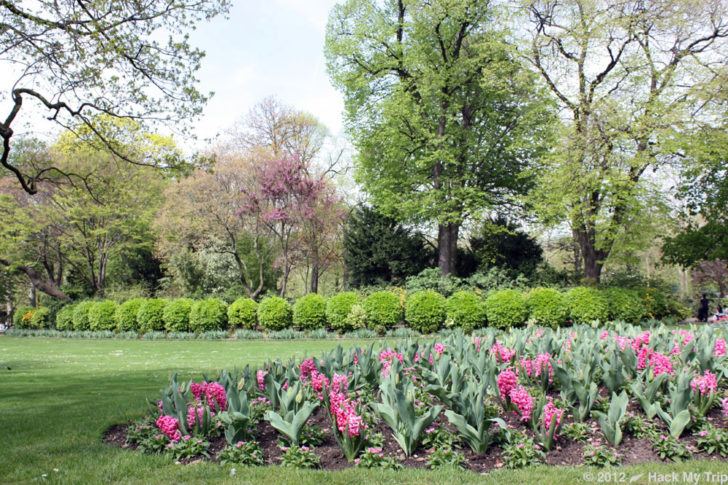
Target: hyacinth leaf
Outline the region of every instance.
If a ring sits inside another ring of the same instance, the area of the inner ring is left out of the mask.
[[[477,428],[469,424],[465,417],[450,410],[446,410],[444,413],[448,420],[463,436],[473,451],[477,453],[486,453],[489,446],[492,440],[492,436],[489,431],[492,423],[497,423],[501,430],[507,430],[507,425],[501,418],[491,418],[480,422]]]
[[[672,437],[678,439],[691,419],[690,410],[683,410],[676,416],[672,420],[670,427],[670,433]]]
[[[272,411],[266,411],[264,419],[269,422],[272,426],[287,437],[290,441],[292,445],[300,446],[300,435],[304,425],[319,404],[318,402],[305,401],[299,411],[294,414],[291,410],[283,417],[277,413]]]
[[[626,392],[622,391],[619,395],[613,392],[609,408],[607,413],[599,412],[595,412],[595,414],[605,437],[609,443],[615,446],[621,444],[622,436],[621,423],[625,414],[629,399]]]

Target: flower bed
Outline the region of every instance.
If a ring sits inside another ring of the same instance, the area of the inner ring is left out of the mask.
[[[214,381],[179,382],[173,377],[145,420],[110,430],[107,441],[149,453],[164,453],[184,463],[206,458],[245,467],[265,464],[332,469],[350,466],[387,468],[461,466],[480,472],[502,467],[518,468],[541,462],[556,465],[613,465],[655,460],[684,460],[694,456],[728,458],[728,373],[725,340],[708,327],[679,332],[660,328],[649,331],[626,325],[616,325],[606,330],[583,326],[552,331],[533,327],[502,333],[489,329],[471,338],[458,333],[436,342],[406,341],[392,347],[339,349],[319,358],[283,363],[272,361],[259,368],[220,372]]]

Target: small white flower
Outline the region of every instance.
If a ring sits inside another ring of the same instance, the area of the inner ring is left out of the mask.
[[[231,478],[232,477],[236,475],[236,469],[234,468],[232,468],[230,474]]]

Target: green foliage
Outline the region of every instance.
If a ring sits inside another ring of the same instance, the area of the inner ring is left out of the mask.
[[[503,447],[503,457],[507,467],[515,469],[528,467],[538,463],[543,463],[545,459],[545,454],[536,444],[533,439],[523,434],[516,434],[517,438]]]
[[[453,294],[447,299],[446,308],[448,321],[452,321],[453,325],[460,328],[467,334],[471,333],[474,329],[482,327],[486,325],[487,318],[485,304],[482,298],[474,292],[466,291],[458,291]]]
[[[485,301],[486,312],[488,320],[488,324],[500,328],[508,328],[520,325],[524,323],[528,316],[528,311],[522,293],[516,290],[500,290],[490,295]]]
[[[280,458],[282,467],[289,467],[305,469],[314,468],[318,468],[320,464],[320,458],[315,453],[313,449],[307,446],[302,446],[300,447],[295,445],[290,447],[282,447],[281,449],[283,452]]]
[[[316,293],[311,293],[297,299],[293,307],[293,313],[292,320],[295,327],[302,330],[308,330],[326,327],[326,299],[322,296]]]
[[[208,450],[211,444],[207,441],[196,437],[188,437],[184,436],[176,443],[174,443],[170,450],[173,456],[176,460],[185,459],[190,459],[202,455],[209,457]]]
[[[184,332],[190,330],[190,312],[192,307],[195,302],[191,299],[185,298],[179,298],[170,302],[164,307],[163,316],[164,325],[167,332]]]
[[[452,294],[464,285],[463,280],[452,274],[448,274],[444,278],[438,268],[427,268],[416,275],[407,277],[406,284],[407,291],[412,293],[429,290],[435,291],[447,297]]]
[[[218,456],[221,464],[231,464],[245,467],[254,466],[262,466],[265,464],[263,454],[258,443],[254,441],[239,441],[236,443],[228,446],[223,449]]]
[[[349,331],[354,329],[346,321],[347,317],[355,304],[359,303],[360,299],[358,295],[354,292],[341,292],[329,298],[326,304],[326,318],[331,328],[341,333]]]
[[[189,316],[189,325],[191,330],[197,333],[201,333],[209,331],[222,330],[226,329],[227,325],[227,319],[228,307],[226,303],[218,299],[213,298],[209,298],[194,303],[191,308]]]
[[[13,323],[16,328],[31,328],[31,323],[32,317],[36,310],[35,307],[29,306],[23,306],[16,309],[13,318]]]
[[[30,326],[37,329],[48,328],[51,326],[51,310],[47,307],[38,307],[33,313],[30,322]]]
[[[414,329],[424,334],[436,332],[444,323],[446,316],[446,301],[445,297],[433,291],[422,291],[409,296],[406,302],[405,309],[405,318],[407,323]]]
[[[369,207],[361,206],[352,212],[348,219],[344,240],[345,253],[344,262],[349,270],[351,284],[355,287],[385,283],[403,283],[407,276],[419,273],[432,261],[432,253],[422,235],[411,231],[398,223],[392,218],[386,216]]]
[[[73,313],[75,308],[75,304],[69,304],[64,306],[57,312],[56,317],[56,330],[73,330]]]
[[[262,300],[258,306],[257,312],[259,324],[266,330],[280,330],[289,328],[292,324],[292,316],[293,312],[291,306],[285,299],[278,297],[267,297]]]
[[[557,290],[548,288],[536,288],[526,294],[525,299],[529,314],[529,319],[534,320],[537,324],[557,328],[564,324],[568,316],[568,307],[564,295]]]
[[[402,469],[402,466],[399,460],[395,457],[384,454],[382,448],[373,447],[369,447],[362,452],[358,460],[355,460],[355,467],[360,468],[378,468],[396,470]]]
[[[728,457],[728,431],[717,427],[708,423],[700,429],[700,430],[697,434],[698,438],[696,443],[699,450],[711,455],[716,453],[725,458]]]
[[[583,455],[584,465],[600,467],[611,466],[617,466],[620,462],[620,456],[616,451],[600,444],[596,443],[597,444],[589,444],[584,447]]]
[[[590,435],[590,432],[588,424],[583,422],[574,422],[562,426],[562,434],[568,438],[575,441],[586,441]]]
[[[609,316],[609,303],[606,297],[600,291],[593,288],[585,287],[576,287],[570,289],[566,294],[566,299],[569,312],[569,316],[573,323],[578,324],[589,324],[597,320],[603,323],[607,321]]]
[[[615,392],[612,392],[611,400],[607,412],[595,411],[592,413],[597,419],[604,435],[607,441],[614,446],[620,445],[623,435],[621,427],[623,423],[626,410],[629,403],[629,398],[626,392],[622,391],[618,396]]]
[[[612,320],[621,320],[630,323],[638,323],[647,317],[648,312],[643,299],[638,291],[624,288],[609,288],[603,291],[609,302],[609,318]]]
[[[114,301],[101,301],[93,304],[88,311],[89,328],[94,331],[113,330],[116,326],[114,316],[118,306]]]
[[[140,306],[137,315],[138,330],[142,333],[153,331],[164,331],[164,324],[163,315],[165,306],[168,304],[167,300],[161,299],[146,299]]]
[[[231,328],[240,328],[252,330],[257,327],[257,312],[258,304],[250,298],[241,298],[234,301],[228,308],[228,321]]]
[[[146,300],[143,298],[137,298],[126,301],[118,306],[115,315],[116,329],[121,332],[128,331],[135,331],[139,330],[139,324],[137,319],[137,315],[141,306]]]
[[[660,319],[668,315],[668,299],[664,292],[656,288],[649,287],[641,290],[640,293],[642,297],[644,306],[646,309],[647,313],[651,318]]]
[[[385,291],[381,291],[373,293],[365,298],[362,305],[367,317],[367,325],[382,335],[385,331],[402,322],[403,312],[399,297],[393,293]]]
[[[430,469],[435,469],[451,467],[462,467],[465,460],[464,454],[450,449],[437,448],[428,456],[427,465]]]
[[[89,310],[93,306],[94,302],[92,301],[84,301],[76,304],[73,315],[73,329],[78,331],[79,330],[90,330],[90,323],[88,317]]]

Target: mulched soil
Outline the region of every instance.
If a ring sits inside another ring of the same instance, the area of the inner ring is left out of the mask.
[[[329,470],[345,469],[354,466],[345,459],[333,436],[329,417],[323,408],[319,407],[311,417],[311,423],[324,429],[324,442],[314,449],[320,460],[322,469]],[[617,451],[621,456],[623,466],[647,462],[670,462],[663,460],[653,451],[649,440],[636,438],[625,432],[624,438]],[[582,455],[585,443],[574,441],[562,436],[557,439],[555,448],[546,454],[546,464],[554,466],[577,466],[583,464]],[[411,457],[404,457],[389,428],[381,422],[371,431],[383,433],[384,439],[383,450],[385,454],[399,457],[403,466],[409,468],[425,468],[428,455],[434,451],[421,448]],[[473,453],[465,444],[460,451],[466,456],[465,467],[473,472],[482,473],[505,467],[500,446],[491,446],[486,454]],[[278,441],[278,433],[268,422],[263,421],[258,424],[257,437],[267,465],[279,465],[281,453]],[[125,449],[136,449],[136,445],[129,443],[126,439],[126,430],[130,424],[113,425],[104,435],[103,442],[107,444]],[[227,445],[223,436],[209,439],[210,445],[209,453],[212,461],[217,461],[217,455]],[[590,418],[587,422],[591,433],[587,442],[597,441],[605,443],[597,421]],[[717,427],[728,429],[728,420],[724,419],[718,409],[713,409],[707,414],[711,421]],[[515,415],[502,416],[506,423],[519,429],[524,429]],[[695,452],[693,458],[727,461],[718,455],[709,455],[702,452]],[[695,447],[696,437],[686,432],[680,441]],[[185,463],[200,461],[203,457],[181,460]],[[443,417],[444,425],[457,433]],[[629,411],[636,412],[635,404],[631,402]],[[658,426],[664,427],[659,419],[654,419]],[[571,416],[567,416],[565,423],[572,422]]]

